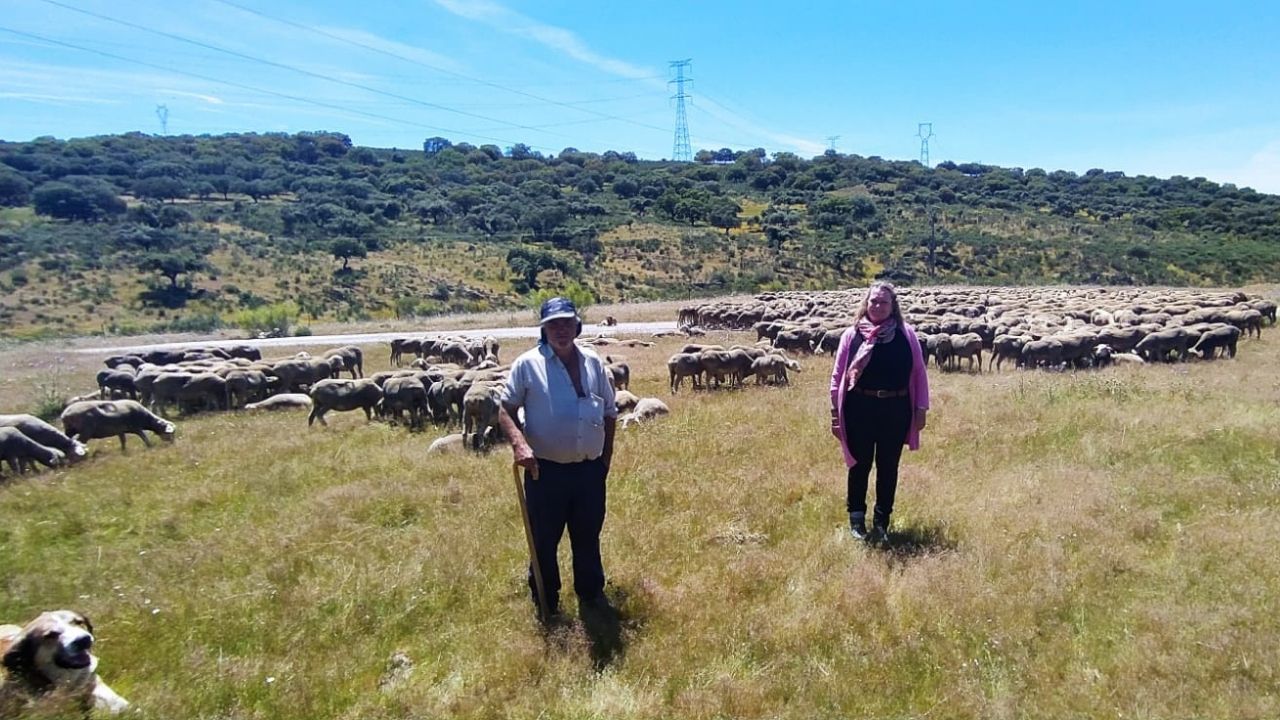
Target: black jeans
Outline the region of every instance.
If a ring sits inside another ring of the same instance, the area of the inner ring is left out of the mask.
[[[524,481],[525,494],[537,557],[544,583],[549,610],[557,610],[561,581],[557,558],[557,548],[566,526],[570,536],[575,592],[581,599],[592,600],[603,592],[605,580],[600,551],[600,535],[605,517],[606,501],[605,466],[601,458],[575,463],[558,463],[538,458],[539,478],[533,481],[526,470]],[[528,581],[533,600],[538,603],[532,565],[529,569]]]
[[[878,524],[887,524],[893,509],[898,477],[898,467],[906,438],[914,414],[909,397],[889,398],[877,398],[855,393],[847,393],[844,399],[843,412],[847,444],[856,462],[855,466],[848,469],[847,486],[847,508],[849,512],[867,512],[866,495],[873,461],[876,469],[876,502],[873,517]]]

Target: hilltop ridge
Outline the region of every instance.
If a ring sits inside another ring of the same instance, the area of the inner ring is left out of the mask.
[[[255,312],[299,321],[376,319],[525,306],[539,289],[569,290],[610,302],[782,289],[822,289],[885,277],[901,282],[1008,284],[1046,283],[1228,285],[1273,281],[1280,275],[1280,197],[1185,176],[1161,179],[1098,169],[1082,174],[945,161],[937,166],[832,152],[810,159],[762,150],[702,150],[693,164],[639,160],[633,153],[564,151],[547,157],[518,144],[506,150],[428,137],[421,150],[360,148],[339,132],[160,137],[138,134],[0,144],[0,334],[12,337],[98,332],[200,329],[255,322]]]

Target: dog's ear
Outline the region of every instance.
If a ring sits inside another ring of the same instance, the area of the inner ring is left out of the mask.
[[[17,637],[16,641],[11,644],[0,659],[0,663],[12,676],[25,676],[30,673],[36,649],[36,638],[32,635],[24,632]]]
[[[94,628],[88,616],[81,613],[76,613],[76,617],[83,625],[84,629],[92,635],[94,632]]]

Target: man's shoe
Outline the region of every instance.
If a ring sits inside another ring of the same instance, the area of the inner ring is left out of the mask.
[[[873,524],[872,529],[867,538],[867,542],[878,547],[888,548],[890,544],[889,532],[887,526],[878,524]]]
[[[868,540],[868,535],[865,523],[865,513],[861,512],[850,512],[849,515],[851,534],[855,540],[864,541]]]
[[[547,616],[543,616],[535,605],[535,614],[542,625],[546,627],[552,627],[565,623],[566,617],[558,605],[557,606],[549,608]]]

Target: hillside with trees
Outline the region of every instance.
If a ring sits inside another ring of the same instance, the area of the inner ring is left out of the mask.
[[[848,286],[881,276],[901,283],[1234,285],[1280,279],[1280,197],[1199,178],[1154,178],[1098,169],[1082,173],[947,162],[937,166],[830,152],[808,160],[785,152],[702,150],[692,164],[642,160],[627,152],[588,153],[569,148],[551,157],[519,144],[507,149],[427,138],[419,150],[360,148],[339,132],[194,136],[129,135],[0,143],[0,335],[19,337],[94,332],[207,329],[223,325],[414,317],[446,312],[526,306],[531,292],[567,288],[608,302],[760,290]]]

